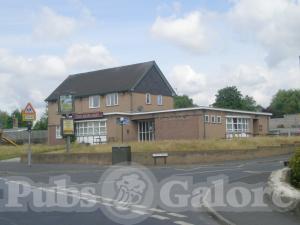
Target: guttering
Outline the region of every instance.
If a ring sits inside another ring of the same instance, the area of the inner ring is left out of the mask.
[[[178,109],[162,110],[158,111],[142,112],[130,113],[122,112],[118,112],[104,113],[104,115],[126,115],[130,116],[141,115],[145,115],[162,113],[177,112],[191,111],[202,110],[221,111],[226,112],[237,113],[246,114],[257,115],[272,116],[272,113],[255,112],[251,111],[237,110],[221,108],[205,107],[199,106],[201,107],[185,108]]]

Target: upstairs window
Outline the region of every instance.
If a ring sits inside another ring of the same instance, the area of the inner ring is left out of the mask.
[[[118,105],[118,93],[113,93],[106,95],[106,106],[114,106]]]
[[[99,108],[100,106],[100,96],[98,95],[94,95],[96,96],[90,96],[89,99],[89,108]]]
[[[151,104],[151,94],[150,93],[146,93],[146,104]]]
[[[163,96],[162,95],[158,95],[157,98],[157,105],[163,105]]]
[[[221,116],[217,116],[217,123],[221,123]]]

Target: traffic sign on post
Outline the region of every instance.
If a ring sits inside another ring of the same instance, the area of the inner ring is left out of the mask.
[[[32,105],[31,103],[28,103],[24,109],[23,111],[22,109],[22,117],[23,121],[34,122],[32,121],[36,120],[36,114],[35,110]]]
[[[32,105],[31,103],[28,103],[24,109],[22,111],[22,120],[27,122],[28,130],[28,153],[27,151],[28,157],[28,166],[31,166],[31,128],[34,120],[35,122],[36,118],[36,114],[35,110]]]

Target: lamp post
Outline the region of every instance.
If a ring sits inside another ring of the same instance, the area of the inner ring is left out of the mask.
[[[120,117],[121,133],[121,142],[123,145],[123,131],[124,121],[124,117]]]

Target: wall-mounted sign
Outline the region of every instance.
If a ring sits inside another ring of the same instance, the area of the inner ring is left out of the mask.
[[[65,114],[72,113],[74,110],[74,99],[72,95],[63,95],[59,97],[59,111],[61,114]]]
[[[92,113],[87,113],[77,114],[73,114],[72,117],[74,120],[80,120],[89,119],[93,119],[102,118],[103,116],[103,112],[96,112]]]
[[[65,136],[74,135],[74,123],[73,119],[62,119],[62,123],[61,121],[62,127],[61,125],[62,129],[62,135]]]
[[[22,120],[25,121],[31,122],[35,120],[36,120],[36,113],[31,103],[28,103],[24,109],[22,111]]]

